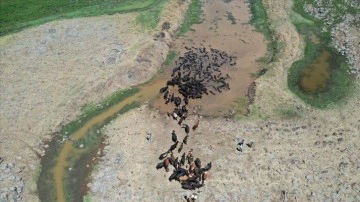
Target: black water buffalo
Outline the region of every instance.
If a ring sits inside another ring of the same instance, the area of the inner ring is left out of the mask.
[[[175,98],[174,102],[176,107],[178,107],[181,103],[181,98],[179,97],[175,97]]]
[[[183,143],[181,143],[180,148],[179,146],[178,153],[180,153],[182,151],[183,147]]]
[[[164,166],[164,162],[161,162],[157,164],[156,167],[157,170],[163,168]]]
[[[174,130],[173,130],[171,134],[172,134],[172,140],[175,144],[177,141],[177,136]]]
[[[163,93],[168,90],[168,86],[166,86],[160,89],[160,93]]]
[[[183,124],[182,128],[184,128],[187,135],[189,134],[190,129],[188,125],[187,124]]]
[[[194,162],[195,162],[196,167],[201,168],[201,160],[198,158],[196,158]]]
[[[162,160],[167,157],[167,156],[169,152],[164,152],[166,153],[162,153],[159,157],[159,160]]]
[[[187,144],[187,141],[189,136],[187,135],[186,135],[183,140],[183,143],[186,144]]]
[[[178,141],[172,145],[171,146],[169,149],[169,152],[171,152],[176,149],[177,145],[178,145]]]

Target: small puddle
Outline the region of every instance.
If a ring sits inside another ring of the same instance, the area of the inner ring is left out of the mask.
[[[210,0],[203,2],[204,20],[202,24],[194,25],[192,28],[196,31],[191,31],[185,36],[177,40],[174,45],[174,50],[178,52],[178,56],[186,52],[185,46],[192,47],[198,47],[215,48],[237,57],[237,64],[231,68],[224,70],[224,74],[228,73],[232,77],[229,81],[231,90],[224,92],[217,96],[210,95],[198,100],[191,100],[189,108],[199,105],[203,107],[197,114],[214,116],[227,114],[236,104],[236,100],[246,95],[247,89],[253,80],[250,73],[254,73],[259,69],[255,61],[266,54],[266,43],[262,35],[254,31],[254,28],[249,24],[250,16],[249,6],[245,0],[226,3],[223,1]],[[136,102],[151,101],[153,106],[163,111],[169,110],[170,105],[165,105],[162,97],[159,93],[159,89],[165,85],[170,76],[171,68],[168,67],[161,73],[157,75],[151,80],[141,86],[139,92],[129,97],[86,122],[80,129],[71,135],[71,140],[66,140],[63,144],[59,144],[56,138],[48,144],[50,147],[43,158],[41,163],[43,171],[38,182],[39,196],[42,201],[56,201],[60,202],[72,200],[75,201],[83,201],[82,197],[87,192],[84,183],[88,181],[85,173],[90,173],[85,167],[96,154],[97,148],[101,143],[102,139],[96,136],[98,130],[118,113],[127,105]],[[84,148],[80,148],[76,142],[84,138],[88,138],[95,137],[96,145],[96,149],[88,150]],[[67,198],[70,195],[72,199]]]
[[[301,81],[301,86],[306,93],[313,94],[326,88],[327,82],[330,78],[330,70],[328,61],[331,55],[328,51],[324,51],[324,52],[320,54],[313,64],[308,68],[304,69],[301,76],[302,76]]]

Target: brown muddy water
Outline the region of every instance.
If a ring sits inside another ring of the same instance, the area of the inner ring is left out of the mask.
[[[190,107],[201,106],[201,110],[197,114],[214,116],[219,115],[224,115],[237,105],[237,101],[246,95],[247,89],[253,80],[251,74],[256,72],[259,68],[255,61],[266,54],[266,44],[262,35],[254,31],[254,28],[248,23],[250,19],[250,14],[249,5],[243,0],[226,3],[223,1],[209,0],[203,2],[203,22],[192,27],[193,31],[188,32],[186,35],[176,39],[173,46],[173,50],[177,52],[178,56],[186,52],[185,46],[213,48],[227,52],[229,55],[237,57],[237,65],[230,68],[225,68],[224,73],[228,73],[232,77],[229,82],[231,90],[224,92],[217,96],[211,95],[199,100],[190,100]],[[140,86],[140,91],[134,95],[129,97],[86,122],[79,130],[70,135],[72,141],[67,140],[63,143],[62,147],[57,155],[52,157],[46,157],[56,162],[54,167],[44,167],[41,169],[52,169],[52,173],[56,191],[56,201],[61,202],[68,200],[64,188],[71,183],[76,183],[76,187],[84,187],[87,179],[72,181],[69,178],[69,172],[80,172],[87,169],[76,164],[76,163],[82,156],[86,155],[83,149],[78,147],[74,142],[91,135],[94,131],[95,127],[102,126],[111,117],[115,115],[128,104],[136,102],[152,101],[152,105],[162,111],[166,111],[170,109],[159,94],[159,89],[165,85],[170,76],[171,67],[167,67],[163,73],[157,75],[150,81]],[[77,199],[83,199],[84,191],[72,193],[80,196],[71,196]],[[44,190],[39,194],[46,194],[46,190]],[[93,158],[90,154],[88,162]]]
[[[327,82],[330,78],[330,65],[328,61],[331,55],[328,51],[324,51],[324,52],[320,54],[313,64],[308,68],[303,70],[301,77],[301,86],[305,92],[309,94],[313,94],[325,88],[326,88]]]
[[[199,115],[212,116],[226,115],[239,105],[238,101],[246,96],[247,90],[254,78],[251,76],[259,70],[259,66],[255,61],[266,54],[266,43],[262,34],[255,32],[254,27],[249,24],[251,18],[249,4],[245,0],[237,1],[230,1],[229,3],[219,0],[205,0],[202,8],[203,14],[203,20],[201,24],[193,25],[191,31],[181,38],[175,41],[174,48],[175,52],[180,55],[187,51],[184,47],[204,47],[208,49],[213,48],[223,51],[232,56],[237,56],[237,66],[222,68],[223,75],[227,73],[231,76],[229,83],[231,90],[225,91],[219,95],[212,95],[210,94],[202,99],[191,100],[189,107],[199,106],[197,112]],[[171,110],[171,106],[166,106],[162,98],[154,102],[154,106],[163,112]]]

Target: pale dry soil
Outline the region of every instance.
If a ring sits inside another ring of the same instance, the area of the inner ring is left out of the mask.
[[[113,121],[102,130],[108,137],[105,153],[92,177],[92,182],[88,185],[91,189],[90,196],[95,201],[182,201],[184,195],[189,195],[195,192],[199,193],[198,201],[360,201],[360,164],[359,160],[360,142],[359,138],[360,124],[360,86],[358,80],[352,96],[339,106],[334,106],[326,110],[315,109],[308,106],[288,90],[286,80],[288,70],[293,62],[302,56],[304,45],[303,41],[288,18],[292,2],[285,0],[276,1],[264,0],[276,39],[284,42],[280,55],[275,62],[271,63],[269,73],[257,80],[257,94],[249,116],[241,116],[233,119],[215,118],[201,118],[195,113],[185,122],[191,125],[200,118],[200,127],[194,132],[190,132],[189,144],[185,146],[183,152],[193,148],[195,157],[199,157],[204,165],[211,160],[213,167],[209,174],[209,178],[205,183],[205,187],[195,191],[182,190],[178,182],[168,182],[169,173],[154,168],[159,161],[158,156],[171,146],[171,130],[175,130],[180,140],[186,135],[175,121],[145,105]],[[252,141],[256,142],[252,148],[245,146],[243,152],[236,151],[236,144],[243,138],[247,142]],[[146,138],[148,133],[153,134],[150,142]],[[176,152],[176,156],[181,156]]]
[[[167,55],[172,36],[178,28],[183,19],[184,14],[190,2],[173,0],[165,4],[168,8],[162,13],[158,27],[153,30],[148,30],[135,23],[138,13],[120,14],[115,15],[63,20],[52,22],[25,30],[19,33],[0,38],[0,137],[0,156],[8,163],[13,163],[22,170],[19,175],[25,182],[25,188],[20,195],[24,202],[36,200],[36,173],[40,171],[38,154],[44,155],[44,146],[43,141],[55,134],[65,125],[81,114],[81,108],[86,104],[97,102],[110,95],[117,90],[140,84],[150,79],[160,68]],[[170,22],[171,28],[165,32],[165,37],[160,40],[154,40],[155,36],[161,31],[161,24],[166,21]],[[6,181],[0,180],[1,194],[9,193],[7,197],[9,201],[14,200],[11,195],[11,187]]]

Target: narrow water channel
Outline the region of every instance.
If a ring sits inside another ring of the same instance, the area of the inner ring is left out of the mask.
[[[173,49],[179,56],[186,51],[185,46],[215,48],[237,57],[237,65],[231,68],[226,69],[224,73],[229,73],[231,76],[230,84],[231,90],[221,94],[221,96],[209,96],[203,99],[192,102],[190,108],[199,105],[203,106],[199,114],[215,116],[222,115],[228,112],[228,110],[236,106],[236,101],[240,98],[245,96],[248,87],[253,80],[251,73],[255,73],[258,69],[256,60],[265,55],[266,49],[266,44],[262,35],[256,32],[252,26],[248,23],[250,19],[250,12],[248,3],[244,0],[238,1],[230,1],[226,3],[225,1],[207,0],[203,2],[203,23],[193,26],[193,30],[176,40]],[[81,128],[72,134],[70,134],[71,140],[66,140],[63,144],[59,144],[58,140],[54,139],[42,161],[42,172],[38,184],[39,196],[42,201],[82,201],[84,191],[69,190],[69,187],[84,187],[85,179],[76,179],[70,177],[72,173],[81,173],[85,176],[86,165],[76,163],[85,156],[90,161],[92,157],[89,153],[89,149],[84,148],[80,148],[78,142],[85,138],[96,137],[94,141],[98,141],[95,145],[100,145],[102,139],[95,136],[98,130],[128,105],[135,102],[151,101],[153,107],[163,110],[168,110],[162,99],[159,95],[159,89],[165,85],[166,80],[170,78],[170,66],[164,70],[164,72],[155,76],[152,80],[141,86],[139,92],[123,100],[119,103],[87,121]]]

